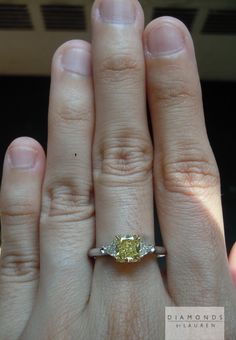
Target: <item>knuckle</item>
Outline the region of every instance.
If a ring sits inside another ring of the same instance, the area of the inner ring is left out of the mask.
[[[37,252],[33,253],[25,254],[18,252],[10,252],[12,253],[2,251],[1,255],[0,268],[0,278],[2,282],[30,282],[39,278],[39,260]]]
[[[166,189],[171,192],[175,192],[184,194],[190,196],[195,195],[196,191],[200,191],[199,192],[208,190],[212,188],[218,188],[220,184],[220,179],[219,172],[217,166],[214,161],[210,161],[208,158],[200,157],[195,157],[187,158],[181,157],[183,158],[173,161],[163,163],[162,174],[163,181]]]
[[[108,82],[113,82],[129,80],[131,79],[133,81],[140,78],[140,74],[142,71],[142,65],[135,55],[130,52],[120,54],[113,54],[104,59],[100,66],[98,71],[103,81]]]
[[[68,179],[63,182],[57,183],[53,182],[52,184],[48,185],[46,191],[42,206],[42,213],[41,217],[45,216],[47,218],[53,218],[60,222],[76,222],[86,220],[94,216],[93,190],[89,185],[84,187]]]
[[[91,116],[91,109],[88,104],[85,104],[84,99],[82,102],[81,98],[78,98],[78,93],[74,93],[75,89],[70,89],[70,93],[65,93],[61,95],[61,99],[60,101],[61,105],[59,105],[56,111],[57,116],[63,120],[64,121],[78,121],[83,122],[83,121],[87,122],[90,120]]]
[[[170,105],[182,103],[189,103],[189,101],[197,101],[200,95],[200,90],[198,87],[194,86],[194,87],[189,85],[184,79],[182,80],[178,79],[178,80],[169,79],[171,80],[158,80],[155,85],[155,92],[154,101],[159,105],[161,104],[160,103],[164,105]]]
[[[110,137],[103,140],[100,145],[99,158],[94,166],[94,175],[97,181],[101,181],[105,183],[121,184],[144,181],[150,178],[152,171],[153,153],[153,149],[150,139],[143,137],[129,137],[125,136],[121,137]]]
[[[26,224],[33,223],[38,219],[39,213],[39,212],[34,205],[30,202],[20,203],[8,202],[8,200],[6,200],[4,205],[1,210],[1,216],[4,220],[5,225],[6,224],[13,225],[22,225]]]

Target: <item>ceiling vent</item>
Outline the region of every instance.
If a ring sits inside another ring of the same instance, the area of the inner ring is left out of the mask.
[[[31,30],[33,27],[28,10],[27,5],[2,4],[0,4],[0,29],[5,30],[18,30],[20,29],[25,30]]]
[[[83,6],[63,5],[42,5],[41,8],[42,13],[46,29],[49,30],[77,31],[78,30],[86,30],[86,22],[84,8]]]
[[[202,33],[209,34],[220,34],[235,35],[236,33],[236,10],[211,10],[208,12],[208,16],[202,30]]]
[[[168,7],[168,8],[159,7],[155,7],[153,10],[153,18],[151,19],[154,19],[161,16],[170,16],[175,17],[182,21],[188,28],[191,31],[194,20],[197,13],[197,9],[191,8],[183,9],[185,8],[172,8]]]

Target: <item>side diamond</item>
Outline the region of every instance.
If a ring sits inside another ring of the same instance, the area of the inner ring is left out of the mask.
[[[142,241],[140,244],[140,252],[139,250],[140,257],[142,257],[149,253],[153,252],[153,245],[150,245],[146,244]]]
[[[111,256],[115,257],[116,253],[116,245],[114,241],[109,245],[103,247],[103,248],[106,253],[107,254]]]

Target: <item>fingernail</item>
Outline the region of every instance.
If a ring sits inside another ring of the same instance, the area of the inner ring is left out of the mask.
[[[161,56],[173,54],[182,50],[185,44],[185,40],[183,32],[177,27],[171,24],[166,23],[154,29],[150,30],[147,39],[147,49],[149,53],[153,56]]]
[[[83,49],[75,48],[71,48],[66,50],[63,54],[62,59],[62,65],[64,69],[68,71],[86,76],[90,75],[91,73],[91,62],[90,53],[87,51]]]
[[[34,150],[34,149],[22,147],[13,147],[15,148],[11,148],[8,152],[8,154],[10,161],[10,163],[12,168],[29,169],[34,167],[36,162],[37,155],[37,151]]]
[[[103,21],[107,23],[124,24],[130,24],[134,23],[136,16],[136,9],[132,1],[130,0],[103,0],[100,4],[99,9],[100,15]]]

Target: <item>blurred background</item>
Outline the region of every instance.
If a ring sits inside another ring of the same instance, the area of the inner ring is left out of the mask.
[[[0,94],[1,126],[0,159],[2,165],[5,151],[8,145],[14,138],[25,135],[35,138],[46,148],[47,132],[47,115],[49,95],[51,59],[56,49],[67,40],[76,39],[84,39],[91,42],[90,12],[93,0],[56,0],[0,0]],[[228,251],[236,239],[236,185],[235,138],[236,130],[234,122],[236,87],[236,0],[141,0],[145,15],[146,24],[155,18],[164,15],[175,16],[185,23],[191,32],[194,41],[202,86],[206,122],[209,138],[221,173],[223,206],[227,247]]]

